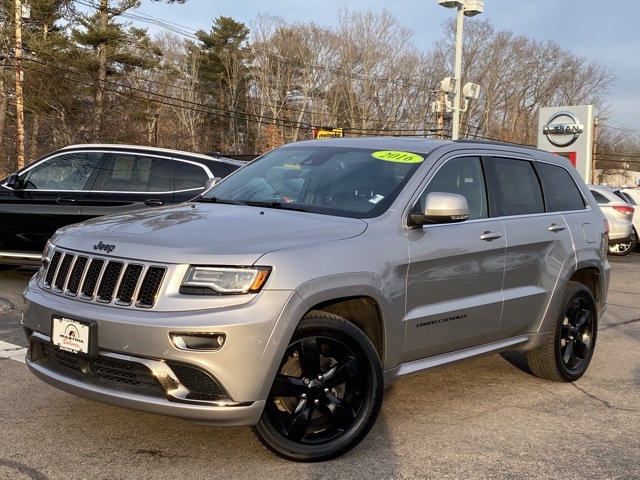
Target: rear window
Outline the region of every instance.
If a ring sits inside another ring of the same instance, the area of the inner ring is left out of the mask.
[[[583,210],[585,207],[584,199],[578,187],[568,171],[560,166],[544,163],[537,163],[536,167],[539,172],[543,182],[546,202],[548,211],[558,212],[565,211]]]

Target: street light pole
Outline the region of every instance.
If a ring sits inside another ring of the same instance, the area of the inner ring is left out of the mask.
[[[462,49],[463,27],[463,16],[464,4],[460,4],[457,8],[456,39],[455,42],[455,56],[454,77],[456,85],[454,96],[452,126],[452,140],[457,140],[459,137],[460,115],[461,76],[462,60]]]
[[[453,112],[452,123],[452,140],[457,140],[459,136],[460,117],[461,109],[461,80],[462,58],[463,28],[463,16],[474,16],[483,13],[484,3],[482,0],[438,0],[439,4],[447,8],[457,8],[455,51],[454,80],[455,86],[453,104],[452,108]]]

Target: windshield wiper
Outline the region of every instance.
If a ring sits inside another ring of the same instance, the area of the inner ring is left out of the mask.
[[[298,205],[285,202],[274,201],[270,202],[266,201],[248,201],[244,203],[249,206],[264,207],[268,208],[281,209],[306,212],[312,212],[308,209]]]
[[[222,199],[215,197],[205,197],[199,196],[192,200],[196,202],[211,203],[227,204],[240,205],[246,205],[245,203],[237,200]]]

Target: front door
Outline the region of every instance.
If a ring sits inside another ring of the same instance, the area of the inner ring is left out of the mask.
[[[502,292],[506,238],[502,221],[488,218],[487,190],[480,157],[465,156],[449,159],[440,167],[420,197],[421,209],[428,192],[445,192],[462,194],[468,199],[470,219],[457,224],[433,225],[409,231],[408,238],[410,261],[408,269],[406,313],[406,337],[403,361],[409,361],[465,348],[494,340],[498,334],[503,303]]]

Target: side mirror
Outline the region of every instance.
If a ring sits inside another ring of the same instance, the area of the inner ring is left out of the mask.
[[[211,188],[219,182],[222,178],[220,177],[214,177],[208,179],[205,184],[205,191],[209,190]]]
[[[425,207],[424,212],[416,212],[411,214],[411,220],[414,225],[419,226],[427,224],[439,224],[454,223],[464,221],[469,218],[469,210],[467,200],[463,195],[441,192],[432,192],[427,195],[425,202]]]
[[[18,174],[16,173],[12,173],[7,179],[5,186],[6,186],[13,189],[17,188],[18,180]]]

